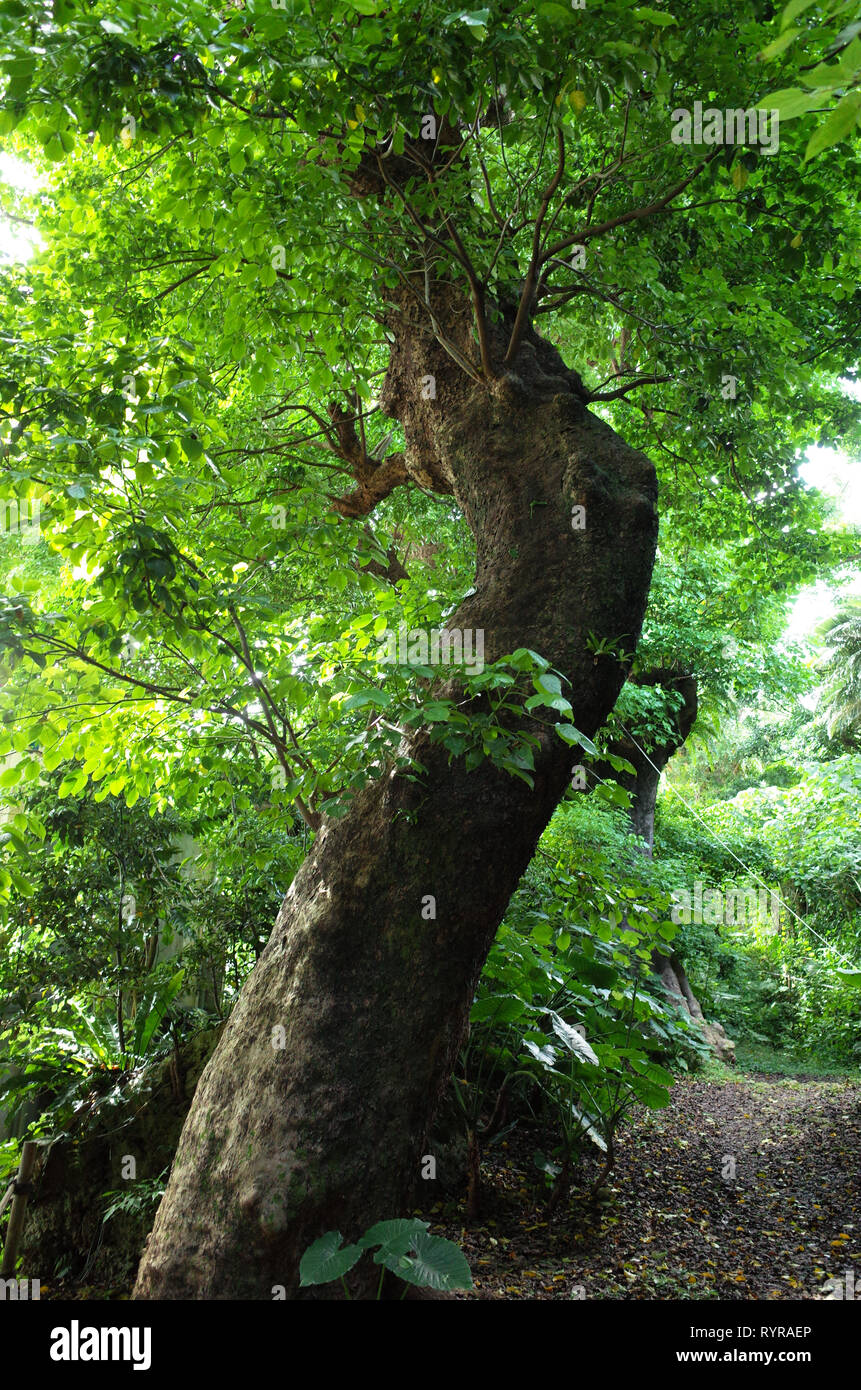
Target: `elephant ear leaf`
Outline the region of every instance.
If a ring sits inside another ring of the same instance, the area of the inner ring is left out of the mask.
[[[580,1061],[587,1062],[593,1065],[600,1065],[599,1058],[591,1047],[576,1029],[557,1014],[552,1012],[551,1019],[553,1032]]]
[[[428,1287],[443,1291],[472,1288],[471,1272],[467,1260],[457,1245],[444,1238],[421,1232],[413,1236],[408,1253],[398,1254],[393,1250],[388,1254],[385,1246],[375,1258],[404,1281],[417,1286]]]
[[[393,1254],[400,1255],[406,1253],[415,1237],[427,1231],[428,1223],[416,1218],[399,1218],[377,1222],[360,1238],[359,1244],[362,1249],[368,1249],[378,1244],[381,1248],[374,1258],[377,1263],[383,1263],[382,1256]]]
[[[552,1068],[557,1060],[557,1053],[555,1048],[549,1043],[542,1046],[535,1042],[529,1039],[524,1039],[524,1046],[536,1060],[540,1062],[542,1066]]]
[[[363,1253],[361,1245],[350,1245],[342,1248],[343,1237],[340,1232],[332,1231],[324,1234],[306,1250],[300,1261],[300,1287],[325,1283],[340,1278],[354,1266]]]

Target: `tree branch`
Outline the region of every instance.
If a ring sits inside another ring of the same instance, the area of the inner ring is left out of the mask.
[[[691,173],[681,180],[659,199],[646,206],[626,212],[591,227],[587,225],[575,233],[559,241],[549,248],[542,259],[542,264],[571,246],[581,244],[587,240],[601,235],[622,225],[648,217],[663,209],[691,184],[694,180],[722,151],[722,147],[717,147],[711,154],[697,164]]]
[[[665,383],[674,380],[671,375],[643,374],[634,381],[608,392],[589,392],[589,402],[598,401],[609,401],[623,397],[630,391],[644,385]]]
[[[551,182],[546,188],[534,227],[531,257],[504,362],[507,367],[513,362],[532,313],[532,304],[537,282],[539,268],[543,261],[540,257],[541,230],[553,196],[563,177],[565,165],[564,136],[561,127],[557,131],[557,167]]]

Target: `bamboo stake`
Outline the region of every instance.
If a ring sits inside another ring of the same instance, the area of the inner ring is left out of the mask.
[[[25,1141],[22,1146],[18,1176],[11,1188],[13,1198],[7,1231],[2,1266],[0,1270],[0,1279],[13,1277],[16,1263],[18,1247],[23,1228],[26,1209],[30,1188],[30,1183],[35,1163],[38,1145],[31,1141]],[[4,1204],[8,1197],[8,1192]]]

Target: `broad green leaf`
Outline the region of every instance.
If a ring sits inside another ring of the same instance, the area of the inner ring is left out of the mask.
[[[554,1033],[579,1060],[594,1065],[600,1065],[599,1059],[591,1046],[579,1032],[558,1014],[551,1011],[551,1026]]]
[[[768,111],[777,110],[781,122],[790,120],[806,113],[822,103],[821,95],[798,88],[791,88],[777,91],[764,98],[757,104],[759,109]]]
[[[415,1237],[427,1231],[429,1223],[417,1218],[397,1218],[378,1222],[369,1228],[359,1240],[358,1245],[364,1250],[379,1245],[390,1252],[402,1253],[409,1249]]]
[[[635,7],[631,12],[632,18],[661,27],[666,27],[679,24],[677,18],[673,15],[648,7]]]
[[[514,995],[488,995],[476,1001],[470,1011],[470,1022],[477,1022],[490,1021],[501,1024],[515,1021],[522,1018],[527,1008],[525,1001]]]
[[[423,1231],[413,1237],[409,1254],[391,1255],[383,1258],[385,1247],[375,1257],[378,1263],[382,1263],[404,1281],[413,1285],[448,1291],[471,1288],[473,1284],[470,1268],[462,1251],[452,1241]]]
[[[849,134],[856,126],[861,118],[861,90],[856,89],[845,93],[827,121],[814,132],[809,141],[803,158],[807,162],[825,149],[835,144]]]
[[[300,1261],[300,1286],[305,1287],[329,1282],[334,1279],[339,1279],[355,1265],[363,1253],[363,1247],[358,1244],[341,1247],[343,1238],[339,1232],[332,1231],[325,1234],[307,1248]]]
[[[569,723],[560,723],[555,726],[557,732],[564,742],[570,746],[578,745],[591,755],[598,756],[598,750],[594,742]]]

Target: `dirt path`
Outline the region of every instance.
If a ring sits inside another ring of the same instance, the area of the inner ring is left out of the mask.
[[[573,1192],[568,1210],[547,1224],[532,1156],[542,1137],[518,1127],[503,1145],[490,1149],[483,1164],[486,1192],[482,1223],[465,1232],[462,1225],[463,1202],[442,1204],[424,1213],[434,1228],[463,1244],[478,1287],[465,1298],[756,1299],[821,1299],[826,1281],[853,1269],[861,1298],[861,1085],[845,1081],[746,1077],[730,1082],[678,1081],[668,1110],[641,1114],[623,1137],[611,1201],[601,1207],[589,1200],[587,1187],[595,1165],[584,1163],[583,1186]]]

